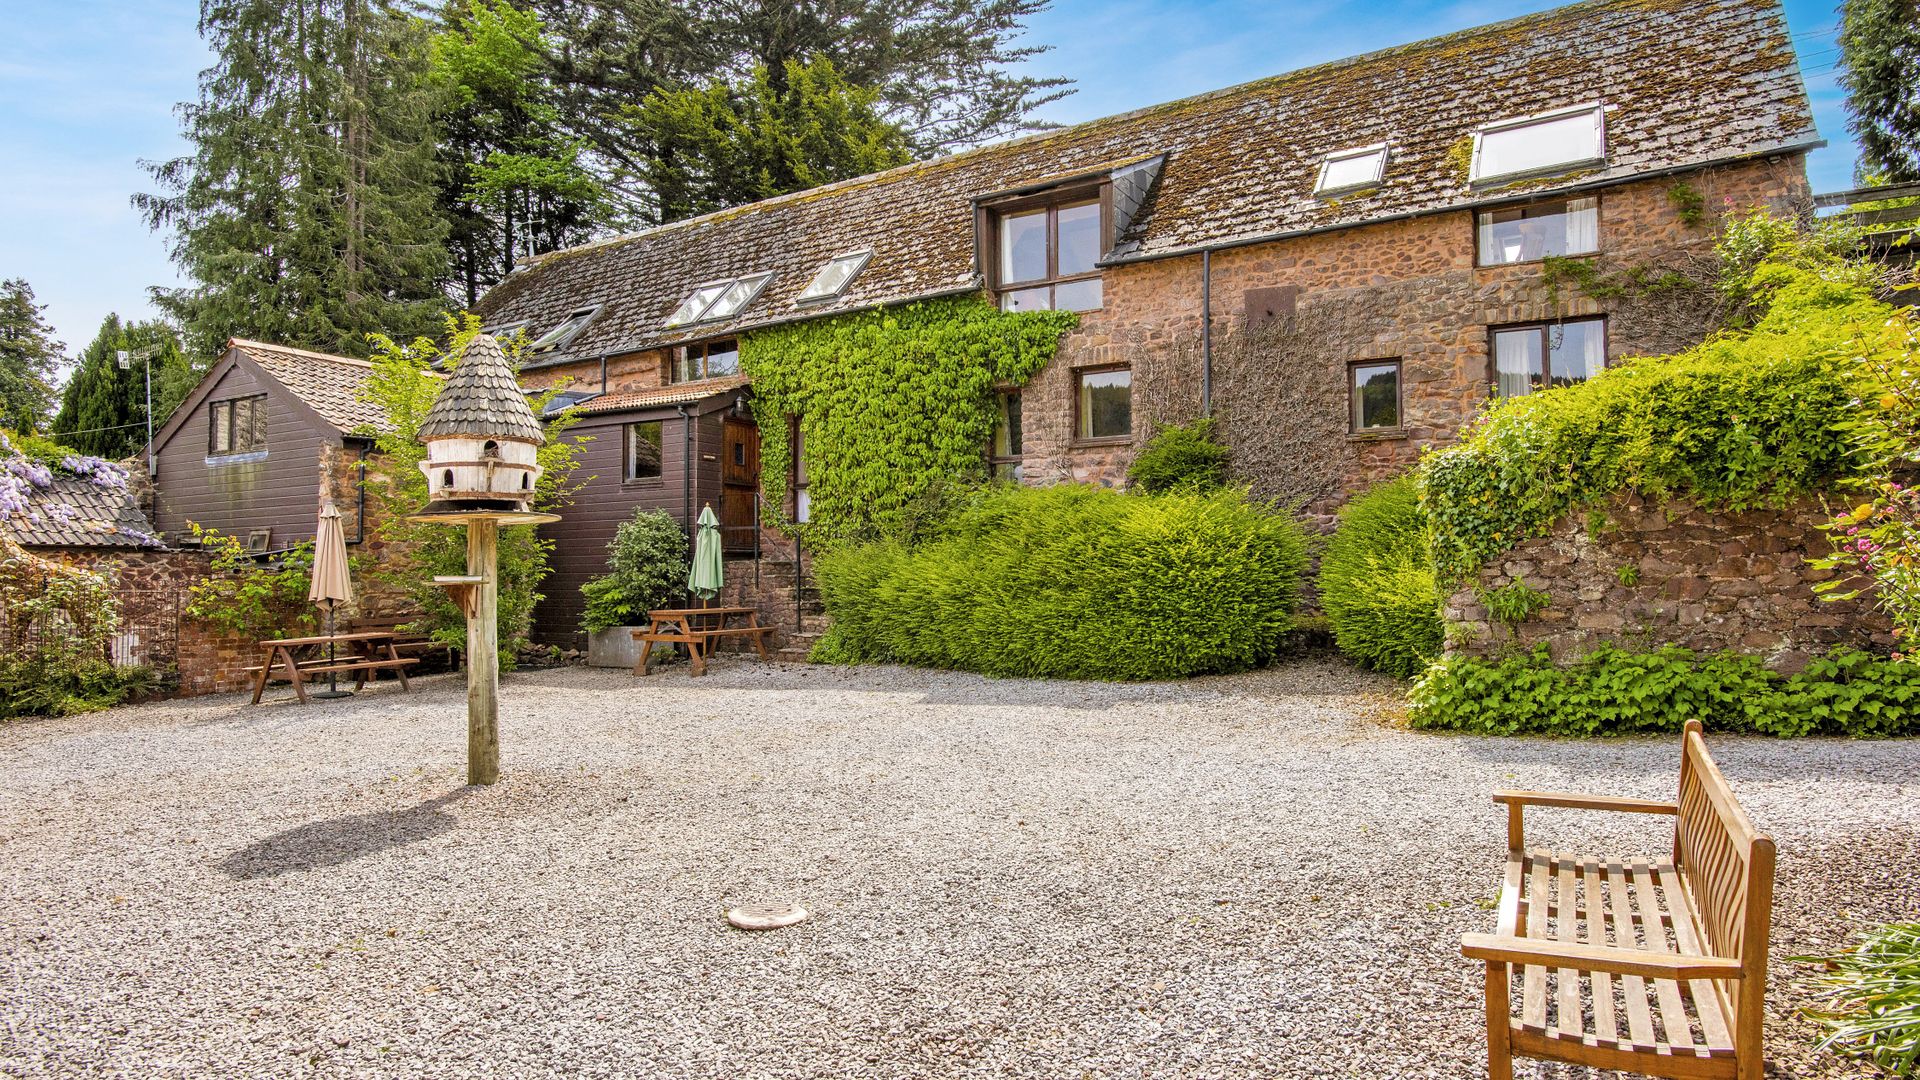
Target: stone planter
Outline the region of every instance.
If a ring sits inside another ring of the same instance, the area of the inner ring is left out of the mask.
[[[646,629],[646,627],[614,627],[602,631],[590,633],[587,660],[588,666],[631,669],[638,660],[641,644],[632,638],[633,631]],[[656,661],[671,656],[675,647],[668,643],[656,643],[651,657]]]

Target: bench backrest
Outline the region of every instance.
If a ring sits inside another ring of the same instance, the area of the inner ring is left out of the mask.
[[[1718,983],[1736,1029],[1736,1043],[1744,1043],[1742,1031],[1757,1041],[1764,997],[1775,856],[1773,839],[1757,830],[1737,801],[1706,747],[1701,722],[1691,719],[1686,725],[1679,786],[1674,858],[1690,893],[1705,948],[1711,954],[1740,960],[1746,976],[1740,980],[1722,980]]]

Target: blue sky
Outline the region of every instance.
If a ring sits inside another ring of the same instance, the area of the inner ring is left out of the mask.
[[[152,189],[138,162],[182,153],[173,104],[195,96],[197,74],[210,60],[196,34],[197,0],[9,0],[5,36],[0,38],[0,278],[24,277],[32,284],[70,353],[87,344],[109,311],[136,318],[151,314],[147,286],[179,284],[162,236],[149,232],[127,200],[132,192]],[[1029,40],[1056,46],[1032,64],[1033,71],[1071,77],[1079,92],[1045,109],[1045,118],[1066,123],[1095,118],[1308,65],[1557,6],[1556,0],[1099,0],[1055,0],[1053,8],[1030,21]],[[1814,100],[1819,128],[1834,145],[1812,159],[1813,182],[1818,191],[1848,187],[1854,157],[1833,75],[1835,0],[1787,0],[1789,21]]]

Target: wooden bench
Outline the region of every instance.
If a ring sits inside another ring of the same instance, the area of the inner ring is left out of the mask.
[[[762,660],[770,660],[766,639],[776,628],[758,624],[757,610],[750,607],[710,607],[694,609],[658,609],[649,612],[649,627],[631,630],[632,640],[641,643],[641,651],[632,672],[638,676],[647,676],[653,646],[659,642],[686,646],[693,676],[705,676],[707,661],[723,638],[747,637],[757,649]],[[733,619],[745,619],[742,625],[727,625]]]
[[[385,632],[393,635],[395,648],[400,654],[411,655],[435,652],[448,652],[450,659],[454,650],[444,643],[420,633],[399,629],[404,625],[417,620],[419,616],[382,616],[369,618],[357,618],[349,621],[341,627],[343,632]]]
[[[1498,791],[1493,799],[1507,806],[1509,850],[1495,933],[1463,935],[1461,953],[1485,964],[1485,998],[1490,1078],[1510,1080],[1514,1055],[1669,1077],[1759,1080],[1763,1074],[1764,995],[1775,858],[1774,842],[1754,828],[1707,751],[1699,721],[1685,725],[1676,803],[1525,791]],[[1529,805],[1660,815],[1676,819],[1672,861],[1579,855],[1526,848],[1522,812]],[[1514,1016],[1510,974],[1519,974],[1518,1015]]]

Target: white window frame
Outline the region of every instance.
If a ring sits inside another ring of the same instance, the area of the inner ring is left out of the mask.
[[[1600,102],[1590,102],[1524,117],[1507,119],[1485,125],[1473,132],[1472,155],[1469,176],[1470,183],[1476,185],[1494,182],[1507,182],[1521,178],[1551,175],[1571,170],[1605,163],[1607,151],[1605,120],[1606,105]],[[1482,174],[1483,141],[1488,136],[1580,115],[1591,114],[1595,127],[1596,155],[1513,172],[1494,174]]]
[[[1385,169],[1390,153],[1390,145],[1386,141],[1370,145],[1333,152],[1322,157],[1315,187],[1315,195],[1322,197],[1329,195],[1363,190],[1379,186],[1384,182]],[[1335,187],[1328,187],[1327,178],[1332,165],[1372,155],[1377,161],[1373,177],[1362,182],[1345,184]]]
[[[528,344],[529,351],[537,353],[562,350],[590,325],[604,306],[603,302],[577,307],[569,312],[555,328]]]
[[[525,332],[532,322],[528,318],[500,324],[496,326],[483,326],[481,332],[497,339],[504,339],[516,332]]]
[[[772,271],[743,275],[732,280],[696,322],[723,321],[737,316],[756,301],[775,275]],[[744,298],[724,312],[716,310],[735,288],[744,284],[751,285]]]
[[[757,300],[774,276],[774,272],[765,271],[741,275],[734,277],[708,280],[697,284],[668,315],[662,324],[663,330],[731,319]],[[715,315],[714,310],[735,285],[751,281],[755,285],[745,298],[727,313]],[[713,296],[697,311],[689,311],[685,317],[678,317],[704,290],[717,289]]]
[[[796,303],[813,304],[834,300],[844,294],[872,258],[875,250],[871,247],[842,252],[830,258],[821,268],[796,299]],[[837,264],[852,260],[853,267],[839,287],[833,290],[809,295],[828,269]]]

